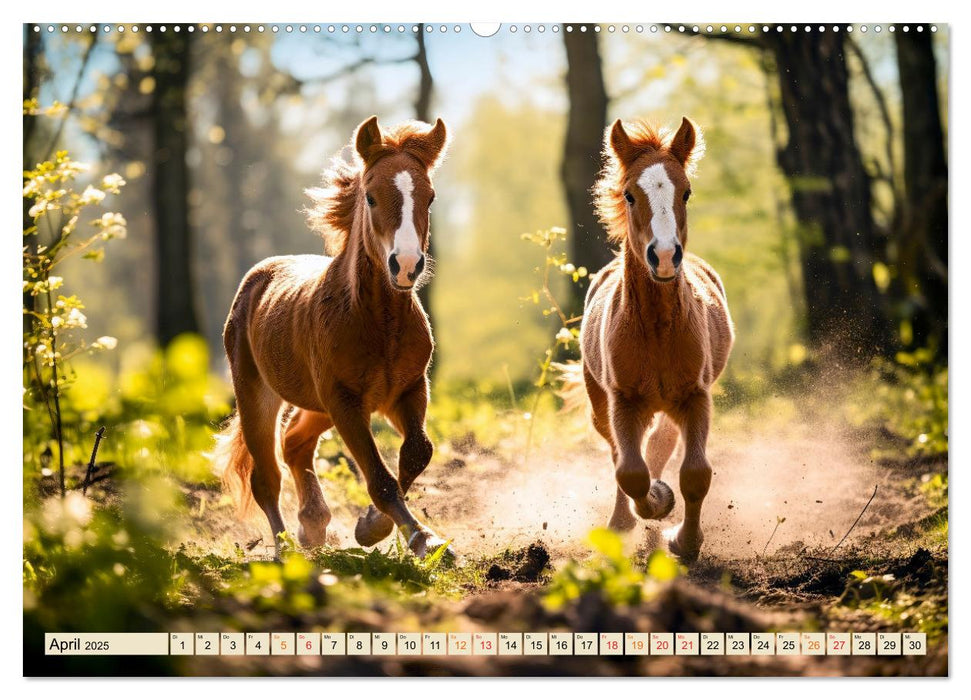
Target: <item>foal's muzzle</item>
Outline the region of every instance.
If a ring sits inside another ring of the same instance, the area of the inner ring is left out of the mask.
[[[676,243],[673,249],[663,250],[658,250],[653,240],[646,248],[646,258],[653,277],[657,282],[669,282],[675,279],[679,271],[683,258],[683,247]]]
[[[393,286],[400,290],[410,290],[423,272],[425,267],[425,255],[421,253],[413,254],[391,253],[388,260],[388,264]]]

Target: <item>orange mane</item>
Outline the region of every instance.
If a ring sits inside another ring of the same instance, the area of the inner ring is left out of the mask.
[[[326,251],[331,255],[336,255],[344,250],[352,227],[358,198],[361,194],[360,182],[364,169],[386,155],[409,153],[431,170],[436,164],[436,154],[429,151],[426,140],[413,138],[422,135],[429,129],[428,125],[417,121],[409,121],[390,128],[382,128],[382,142],[379,148],[371,152],[366,164],[354,148],[354,138],[332,158],[330,166],[323,173],[321,186],[305,190],[313,203],[304,210],[310,228],[324,238]],[[351,161],[345,156],[348,152],[353,154]]]
[[[614,243],[621,243],[627,235],[626,226],[627,203],[623,193],[627,169],[614,152],[609,143],[610,125],[605,133],[605,143],[603,152],[604,164],[600,176],[593,189],[595,207],[601,222],[606,228],[608,240]],[[655,151],[662,155],[667,154],[674,132],[664,127],[658,127],[644,120],[624,121],[624,128],[634,146],[645,151]],[[691,177],[694,173],[696,165],[705,152],[704,142],[699,129],[697,133],[697,141],[685,168],[686,173]]]

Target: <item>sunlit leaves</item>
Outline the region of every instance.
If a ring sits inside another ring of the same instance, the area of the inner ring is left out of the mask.
[[[891,276],[890,270],[887,265],[878,261],[873,263],[872,272],[875,283],[880,292],[886,292],[890,286]]]
[[[856,426],[877,427],[884,435],[893,436],[893,443],[886,449],[876,448],[873,455],[878,458],[900,453],[902,443],[907,456],[932,456],[946,454],[949,446],[948,399],[948,369],[934,367],[934,352],[925,348],[910,353],[898,352],[894,362],[876,359],[868,373],[856,383],[847,407],[847,418]]]
[[[67,112],[67,106],[55,100],[50,106],[44,107],[40,106],[37,98],[31,98],[23,101],[23,114],[34,116],[63,117]]]
[[[645,570],[641,571],[625,553],[623,540],[620,535],[606,528],[597,528],[588,533],[587,540],[594,551],[591,557],[584,561],[570,561],[557,572],[550,583],[545,600],[546,605],[554,609],[560,608],[584,595],[598,593],[611,605],[636,605],[649,598],[657,587],[676,578],[681,572],[681,565],[663,550],[657,550],[650,555]]]

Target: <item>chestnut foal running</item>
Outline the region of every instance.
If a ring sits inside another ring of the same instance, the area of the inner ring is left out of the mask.
[[[266,515],[275,538],[286,529],[278,506],[281,484],[278,443],[295,482],[299,503],[299,543],[308,548],[323,545],[331,516],[316,475],[314,461],[319,435],[334,426],[359,466],[373,503],[359,520],[354,534],[361,545],[375,545],[398,527],[418,557],[435,550],[445,542],[414,518],[403,496],[430,461],[434,449],[423,427],[429,392],[427,371],[434,346],[428,320],[415,292],[428,273],[429,209],[435,194],[429,177],[447,149],[446,124],[407,123],[383,132],[374,116],[359,125],[353,140],[354,163],[337,158],[324,176],[324,188],[307,191],[314,201],[308,221],[324,235],[336,256],[299,255],[267,258],[249,271],[241,283],[223,332],[236,396],[237,413],[222,432],[225,483],[236,493],[243,513],[254,499]],[[371,413],[381,412],[402,436],[397,480],[382,461],[370,430]]]
[[[605,136],[605,169],[595,188],[597,208],[611,241],[621,244],[619,255],[594,277],[587,294],[581,332],[583,380],[592,405],[594,427],[610,443],[618,486],[611,527],[625,532],[636,525],[629,502],[641,518],[663,519],[675,505],[673,491],[659,478],[681,435],[686,447],[680,471],[680,489],[685,502],[684,522],[666,533],[671,551],[688,561],[698,557],[703,538],[700,521],[701,505],[709,489],[712,471],[705,452],[712,407],[711,386],[725,367],[734,338],[725,292],[718,275],[703,259],[685,252],[688,235],[686,204],[691,193],[689,177],[704,148],[693,124],[685,118],[676,134],[668,139],[647,123],[616,121]],[[646,449],[642,452],[643,437],[650,428]]]

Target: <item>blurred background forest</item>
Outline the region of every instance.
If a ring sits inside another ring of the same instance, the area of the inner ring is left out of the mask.
[[[767,380],[835,338],[850,357],[931,345],[936,355],[946,354],[946,141],[948,57],[945,32],[742,36],[708,38],[661,33],[503,31],[487,40],[465,31],[367,31],[245,32],[237,31],[128,32],[25,32],[25,98],[65,107],[56,117],[25,117],[25,170],[63,148],[92,167],[89,178],[118,172],[128,184],[110,205],[127,219],[128,235],[96,268],[79,259],[65,276],[90,310],[90,334],[118,337],[121,351],[98,359],[119,366],[128,350],[147,343],[165,345],[181,332],[199,332],[210,346],[213,369],[223,367],[220,331],[238,282],[252,263],[271,255],[322,251],[322,242],[307,230],[301,210],[323,167],[365,117],[375,113],[387,124],[410,118],[447,120],[455,140],[440,175],[432,232],[439,273],[427,291],[439,346],[435,359],[437,380],[504,383],[530,378],[551,326],[521,299],[534,285],[537,260],[519,240],[520,233],[566,226],[569,260],[594,272],[611,256],[590,205],[589,189],[597,175],[603,127],[615,118],[643,117],[675,126],[685,114],[702,126],[708,142],[691,209],[691,248],[714,264],[724,278],[740,333],[725,384]]]
[[[205,456],[213,428],[232,411],[220,331],[239,282],[251,265],[270,255],[322,252],[323,244],[304,224],[305,192],[360,122],[375,113],[386,126],[406,119],[446,120],[452,136],[451,152],[434,179],[437,192],[431,228],[437,272],[422,294],[436,337],[430,421],[441,459],[449,459],[448,440],[470,434],[487,444],[498,435],[496,407],[520,441],[538,406],[546,410],[546,439],[557,434],[544,358],[576,357],[576,344],[554,340],[562,324],[541,293],[543,271],[552,270],[549,288],[570,315],[580,311],[588,277],[612,257],[588,193],[599,172],[603,129],[616,118],[643,118],[676,127],[683,114],[700,126],[708,143],[689,206],[690,249],[714,264],[725,284],[739,337],[716,399],[719,409],[760,405],[764,415],[776,410],[775,397],[836,389],[855,391],[850,420],[880,426],[907,457],[947,454],[948,201],[947,150],[949,52],[947,28],[912,25],[905,31],[809,31],[810,27],[733,28],[704,35],[629,25],[507,26],[489,39],[450,25],[364,26],[178,26],[24,26],[25,506],[88,484],[92,433],[108,424],[103,463],[150,481],[130,533],[165,530],[165,513],[184,497],[169,482],[216,484]],[[58,581],[72,561],[78,574],[115,561],[116,533],[107,525],[85,541],[94,553],[84,566],[72,556],[71,518],[85,520],[69,504],[52,516],[45,504],[28,527],[25,561],[26,608],[43,599],[50,610],[75,608]],[[334,457],[330,479],[345,479],[348,464]],[[147,582],[168,575],[143,562]],[[86,612],[88,622],[114,614],[104,608]],[[838,371],[854,372],[864,383],[846,384]],[[191,501],[202,516],[206,499]]]

